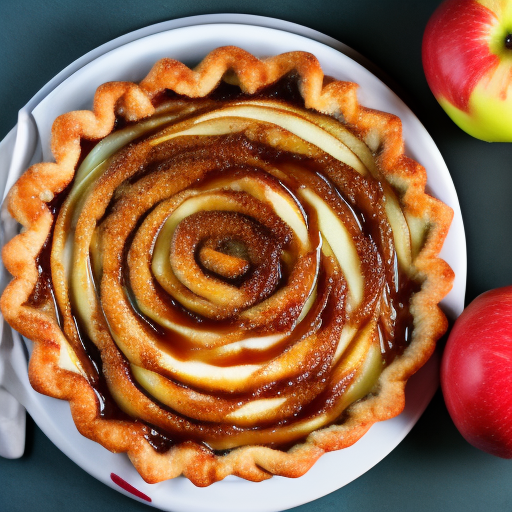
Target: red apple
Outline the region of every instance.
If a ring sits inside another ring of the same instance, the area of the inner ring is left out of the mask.
[[[456,124],[472,136],[487,141],[512,141],[512,0],[447,0],[440,5],[429,20],[423,37],[422,54],[423,66],[428,83],[436,99]]]
[[[504,458],[512,458],[512,286],[491,290],[479,296],[468,306],[457,320],[450,334],[443,356],[441,368],[441,385],[448,410],[456,426],[467,441],[479,449]]]

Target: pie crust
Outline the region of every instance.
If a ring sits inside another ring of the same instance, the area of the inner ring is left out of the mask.
[[[260,60],[236,46],[214,49],[193,71],[175,60],[161,59],[141,83],[109,82],[97,88],[92,111],[75,111],[57,117],[52,128],[53,163],[36,163],[21,176],[5,200],[10,213],[22,226],[22,231],[5,245],[1,257],[14,278],[1,296],[1,312],[12,327],[35,343],[29,366],[30,383],[38,392],[68,401],[78,431],[114,452],[126,452],[141,476],[150,484],[183,475],[203,487],[232,474],[256,482],[275,476],[301,477],[323,453],[351,446],[376,422],[394,417],[403,410],[406,380],[427,361],[448,324],[438,305],[452,287],[454,272],[438,257],[452,218],[452,209],[425,193],[425,168],[405,155],[400,118],[366,108],[357,102],[357,84],[326,79],[316,58],[305,52],[292,52]],[[286,81],[293,73],[303,105],[261,92]],[[228,99],[214,97],[220,82],[230,84]],[[168,332],[180,341],[167,352]],[[394,321],[401,313],[410,320]]]

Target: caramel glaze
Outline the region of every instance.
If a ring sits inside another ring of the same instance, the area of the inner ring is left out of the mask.
[[[222,169],[208,173],[202,184],[206,186],[227,172],[234,174],[252,173],[252,168],[245,169],[235,162],[230,170],[229,150],[235,145],[241,145],[256,158],[280,168],[306,169],[308,173],[292,172],[286,183],[280,183],[296,194],[303,184],[321,189],[339,189],[338,197],[329,200],[329,192],[325,195],[331,207],[350,222],[361,226],[365,241],[357,246],[365,271],[376,269],[373,278],[376,286],[384,284],[388,302],[396,313],[396,320],[387,323],[379,322],[378,328],[384,366],[389,364],[409,345],[412,329],[412,316],[409,310],[409,297],[419,289],[419,285],[407,277],[398,267],[389,228],[383,228],[383,212],[372,213],[376,200],[382,193],[377,183],[369,187],[356,173],[344,172],[343,165],[327,155],[318,160],[292,154],[246,139],[244,134],[220,136],[226,152],[222,156],[226,165]],[[217,363],[225,366],[264,362],[280,354],[295,342],[311,333],[320,318],[331,315],[337,303],[344,304],[346,292],[343,284],[336,291],[321,270],[317,287],[318,301],[291,336],[285,336],[283,340],[258,355],[244,350]],[[98,377],[91,382],[98,398],[98,415],[103,418],[129,419],[112,398],[102,372],[102,361],[98,350],[85,334],[82,326],[78,325],[83,348]],[[53,298],[50,265],[52,231],[38,257],[39,280],[27,302],[31,307],[52,308],[56,318],[60,322],[60,314]],[[153,285],[160,299],[179,316],[182,324],[191,327],[199,325],[215,332],[228,332],[236,326],[237,319],[214,320],[191,312],[170,297],[154,279]],[[156,338],[161,349],[170,351],[176,358],[184,360],[191,357],[191,349],[186,338],[163,328],[144,316],[138,309],[132,296],[132,307],[139,313],[141,325]],[[255,95],[252,99],[279,99],[300,107],[304,107],[295,76],[291,75]],[[164,452],[177,442],[188,440],[182,436],[148,425],[146,439],[157,452]],[[252,391],[252,397],[275,396],[290,386],[301,386],[302,376],[278,381]],[[294,416],[293,420],[307,417],[312,413],[325,411],[332,398],[326,389]],[[221,83],[208,99],[222,102],[247,98],[237,87]],[[123,259],[123,283],[130,297],[131,293],[127,256],[136,228],[127,239]],[[274,293],[286,285],[290,277],[287,269],[281,264],[278,276],[268,293]],[[137,181],[161,165],[162,159],[172,157],[172,149],[169,155],[159,155],[156,164],[149,166],[128,181]],[[56,217],[68,192],[69,187],[47,204]],[[322,364],[317,364],[308,384],[321,383],[327,370]],[[240,286],[255,270],[251,263],[247,273],[236,279],[225,278],[226,282]],[[175,98],[189,100],[170,91],[154,99],[156,104]],[[382,265],[374,258],[377,251],[393,261],[393,265]],[[83,140],[81,161],[94,146],[94,142]],[[310,224],[317,222],[315,214],[302,204]],[[226,238],[216,246],[220,252],[231,243]],[[196,262],[207,275],[211,271],[203,266],[196,250]],[[117,119],[115,129],[119,129],[127,125],[123,119]],[[107,218],[115,203],[114,198],[103,217]],[[365,310],[361,308],[361,323],[365,323]],[[343,393],[343,382],[338,388],[337,393]],[[162,409],[167,407],[151,397]],[[145,393],[130,374],[133,383]],[[295,318],[288,318],[288,323],[292,326]],[[280,449],[287,450],[289,445],[280,445]],[[346,376],[347,386],[350,382],[350,376]],[[278,423],[283,424],[292,420],[284,420]],[[367,302],[369,292],[365,290]]]

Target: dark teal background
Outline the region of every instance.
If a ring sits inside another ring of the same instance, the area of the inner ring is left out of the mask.
[[[386,73],[394,90],[406,101],[433,137],[447,163],[460,199],[468,245],[467,302],[486,289],[512,284],[512,241],[510,220],[512,216],[512,148],[507,144],[488,144],[471,138],[456,127],[443,112],[429,91],[421,65],[421,39],[426,22],[440,1],[382,0],[290,0],[182,1],[170,0],[78,1],[74,0],[16,1],[0,0],[0,141],[16,123],[17,111],[48,81],[70,63],[92,49],[118,36],[154,23],[191,15],[227,12],[254,14],[278,18],[310,27],[342,41],[361,53]],[[452,424],[439,391],[422,418],[403,442],[381,463],[354,482],[328,496],[292,510],[297,512],[416,511],[512,512],[512,463],[480,452],[466,443]],[[0,511],[58,511],[88,512],[95,509],[125,512],[151,510],[93,479],[61,453],[29,419],[25,456],[18,460],[0,459]]]

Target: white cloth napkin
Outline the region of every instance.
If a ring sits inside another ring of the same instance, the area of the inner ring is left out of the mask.
[[[21,457],[24,453],[25,441],[26,419],[26,413],[24,408],[4,387],[0,385],[0,456],[13,459]],[[4,381],[9,372],[7,366],[9,364],[10,354],[13,348],[12,337],[9,326],[5,326],[8,328],[3,329],[2,337],[0,341],[0,383]]]
[[[4,318],[0,318],[0,456],[8,458],[19,458],[24,454],[25,440],[26,415],[24,407],[5,389],[4,385],[8,380],[13,378],[12,364],[13,356],[18,354],[13,353],[14,346],[11,328],[5,323]],[[3,190],[11,163],[15,140],[15,129],[13,129],[0,144],[0,190]],[[0,275],[0,285],[2,292],[8,280],[7,271],[2,267]],[[7,234],[4,229],[0,229],[0,245],[3,246]]]

